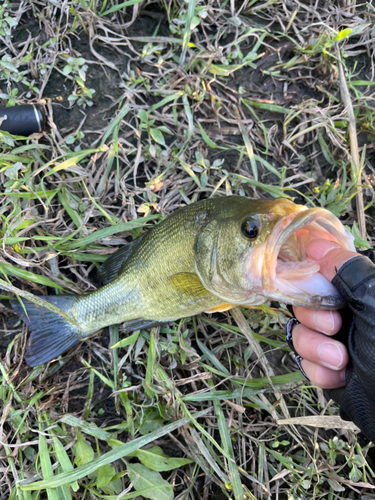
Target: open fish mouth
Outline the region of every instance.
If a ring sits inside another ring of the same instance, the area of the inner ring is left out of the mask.
[[[262,268],[262,284],[265,293],[268,297],[295,305],[315,308],[338,309],[344,306],[342,298],[335,287],[321,274],[319,264],[309,259],[306,255],[306,247],[313,240],[322,239],[334,242],[348,250],[355,251],[354,238],[342,224],[337,217],[327,210],[322,208],[315,208],[307,209],[301,205],[298,211],[284,217],[277,222],[267,242]]]

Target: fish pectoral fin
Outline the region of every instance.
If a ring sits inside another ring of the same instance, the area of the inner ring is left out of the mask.
[[[204,288],[198,276],[193,273],[184,272],[175,274],[169,277],[168,284],[184,298],[188,297],[197,300],[203,300],[206,298],[212,298],[212,294],[208,290]]]
[[[102,283],[106,284],[118,277],[122,270],[126,262],[133,252],[136,244],[138,244],[143,235],[138,238],[125,245],[117,251],[109,256],[105,261],[99,268],[99,277]]]

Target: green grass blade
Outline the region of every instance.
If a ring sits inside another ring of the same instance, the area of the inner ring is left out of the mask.
[[[70,250],[85,247],[91,243],[95,242],[99,240],[120,232],[128,232],[132,230],[137,228],[142,227],[148,222],[155,220],[160,220],[160,215],[148,215],[150,216],[138,218],[134,221],[119,223],[113,226],[108,227],[94,232],[87,236],[71,243],[69,243],[68,247]],[[63,240],[62,240],[54,247],[59,247],[63,245],[71,239],[71,235]]]
[[[126,1],[121,3],[117,5],[115,5],[106,11],[101,14],[102,17],[111,13],[116,12],[120,10],[125,9],[126,7],[135,5],[135,4],[143,2],[143,0],[128,0]]]
[[[186,22],[184,32],[183,31],[182,49],[179,61],[179,63],[181,66],[184,64],[187,50],[190,39],[191,33],[191,23],[193,19],[195,11],[196,4],[196,0],[188,0],[188,6]]]
[[[209,413],[210,408],[193,414],[189,417],[185,417],[170,424],[166,425],[155,431],[120,446],[102,455],[91,462],[78,467],[70,472],[66,472],[56,475],[52,478],[28,484],[18,484],[22,491],[28,491],[41,490],[48,488],[56,488],[63,485],[72,483],[96,471],[98,468],[111,463],[122,458],[136,450],[143,447],[152,442],[170,433],[184,425],[186,425],[191,421],[191,417],[197,419]]]
[[[0,278],[0,288],[13,293],[21,297],[30,301],[39,306],[49,310],[61,316],[66,320],[73,324],[78,328],[80,328],[75,321],[66,314],[63,311],[35,295],[17,288],[12,285],[10,285],[6,282]]]
[[[43,434],[39,434],[39,456],[42,472],[43,478],[47,482],[54,477],[52,468],[50,458],[48,447],[46,439]],[[57,494],[56,490],[50,489],[47,485],[46,489],[48,500],[59,500]]]
[[[63,288],[48,277],[38,275],[25,270],[25,269],[18,268],[9,264],[1,263],[0,266],[0,273],[5,276],[10,275],[8,276],[13,276],[27,280],[27,281],[36,283],[47,286],[53,288],[57,288],[63,291]],[[22,295],[16,291],[12,292]],[[3,280],[0,280],[0,283],[3,283]]]
[[[73,466],[68,455],[61,442],[56,436],[53,436],[53,443],[56,456],[57,459],[60,463],[61,469],[62,467],[63,472],[69,472],[73,470]],[[70,484],[70,486],[74,491],[78,491],[79,487],[77,481]]]
[[[225,368],[222,364],[202,342],[197,339],[197,344],[204,355],[208,361],[210,361],[213,365],[216,368],[227,376],[231,376],[230,372]]]
[[[240,477],[236,463],[234,458],[234,454],[233,450],[231,437],[224,414],[223,410],[218,400],[214,400],[214,404],[215,412],[217,418],[219,431],[221,439],[221,443],[222,447],[228,456],[231,457],[227,460],[229,472],[229,477],[232,487],[235,499],[236,500],[243,500],[244,496],[244,492],[242,486]],[[209,385],[213,386],[212,380],[208,380]]]
[[[155,328],[152,328],[151,330],[147,363],[145,378],[145,389],[150,398],[156,395],[152,382],[154,376],[154,372],[156,368],[157,360],[157,354],[156,341],[157,343],[156,337],[157,337]]]
[[[140,334],[140,331],[139,331],[135,333],[111,346],[112,349],[116,348],[125,347],[129,345],[134,344],[137,340]]]
[[[64,423],[72,427],[79,428],[83,432],[87,434],[107,442],[111,438],[112,434],[98,427],[93,423],[87,422],[79,418],[68,414],[61,417],[59,421]]]

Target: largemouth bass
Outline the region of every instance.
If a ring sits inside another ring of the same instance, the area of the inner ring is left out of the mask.
[[[316,308],[337,309],[343,305],[341,297],[331,283],[319,273],[319,265],[306,257],[305,249],[308,242],[318,238],[334,241],[349,250],[355,250],[352,236],[334,215],[322,208],[307,208],[285,199],[263,200],[233,196],[204,200],[179,209],[156,226],[109,257],[100,269],[104,286],[94,292],[80,296],[68,295],[43,297],[48,302],[56,306],[74,320],[76,326],[62,316],[24,300],[27,317],[18,301],[12,301],[13,308],[28,325],[31,332],[30,345],[26,354],[26,361],[31,366],[39,365],[55,358],[71,347],[109,325],[123,322],[128,330],[144,328],[205,312],[223,311],[236,306],[254,306],[273,300],[289,304]]]

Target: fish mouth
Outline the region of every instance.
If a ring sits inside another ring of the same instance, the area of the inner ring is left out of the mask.
[[[312,241],[317,239],[331,241],[350,251],[355,251],[354,238],[342,224],[337,217],[327,210],[322,208],[308,208],[300,206],[298,211],[281,218],[275,225],[266,245],[262,268],[262,286],[267,297],[294,305],[298,305],[306,307],[328,309],[338,309],[344,306],[343,299],[336,289],[320,272],[320,265],[306,256],[306,247]]]

